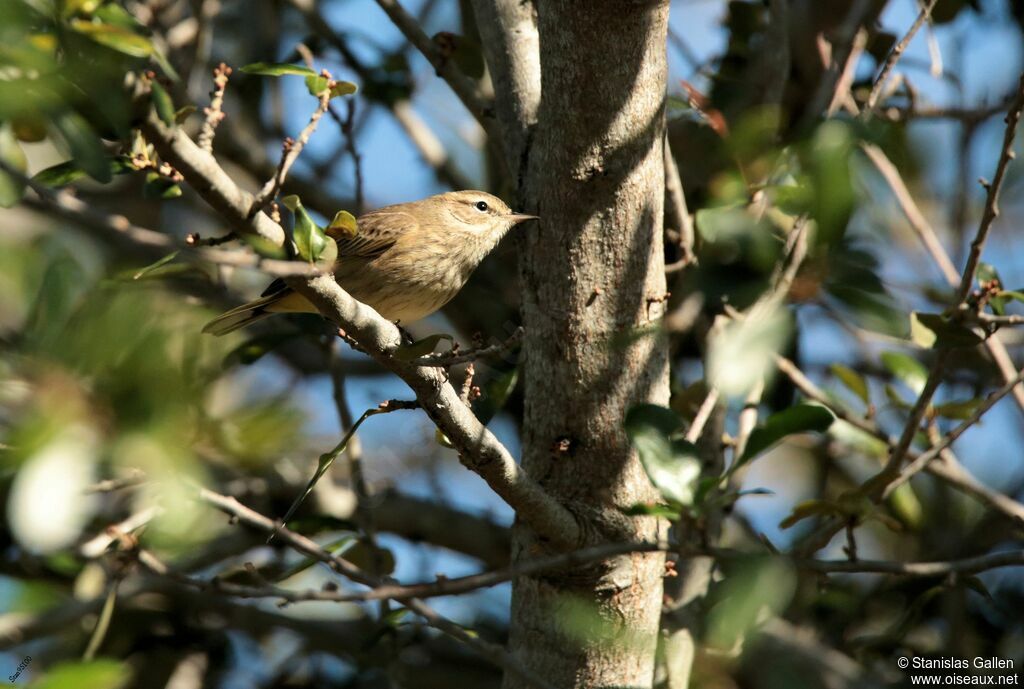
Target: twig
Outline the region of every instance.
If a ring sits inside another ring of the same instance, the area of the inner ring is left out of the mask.
[[[222,62],[213,72],[214,89],[211,93],[211,105],[204,108],[205,120],[197,139],[198,146],[208,152],[212,152],[216,128],[226,115],[222,110],[225,91],[232,69]]]
[[[26,206],[39,210],[46,211],[90,229],[137,246],[157,251],[171,252],[177,250],[185,250],[181,257],[185,259],[235,267],[254,268],[274,277],[283,277],[299,275],[310,276],[321,274],[322,269],[304,262],[265,258],[252,252],[236,250],[226,250],[192,245],[187,239],[181,240],[160,232],[133,224],[124,215],[107,213],[98,210],[78,198],[68,190],[54,191],[33,181],[0,160],[0,170],[16,178],[35,192],[37,199],[26,198],[22,201]]]
[[[455,351],[428,355],[415,359],[411,363],[417,366],[438,367],[446,368],[457,364],[474,361],[480,358],[503,353],[521,342],[525,332],[522,327],[518,327],[505,341],[460,352]]]
[[[437,74],[445,80],[463,104],[477,120],[487,133],[489,138],[496,143],[503,141],[492,113],[492,104],[485,100],[472,80],[461,72],[455,63],[442,55],[437,46],[427,35],[418,24],[415,18],[407,12],[397,0],[377,0],[377,4],[381,7],[395,25],[435,69]]]
[[[903,38],[892,48],[876,78],[873,83],[872,88],[868,96],[864,112],[869,113],[873,112],[877,103],[882,90],[890,74],[906,49],[921,27],[926,23],[937,0],[928,0],[927,4],[923,7],[915,21]]]
[[[831,41],[831,62],[823,72],[801,120],[801,128],[805,128],[814,122],[833,100],[837,84],[852,53],[855,39],[872,5],[871,0],[856,0],[850,4],[849,10],[835,34],[835,39]]]
[[[990,183],[982,182],[987,190],[987,195],[983,215],[976,235],[970,246],[970,251],[957,293],[957,303],[965,303],[973,285],[978,264],[992,223],[999,214],[998,202],[1000,193],[1009,163],[1016,157],[1013,148],[1017,127],[1024,109],[1024,73],[1019,80],[1017,94],[1005,119],[1006,125],[1000,155],[993,179]]]
[[[422,408],[456,448],[461,462],[484,479],[492,489],[516,511],[520,519],[556,547],[577,548],[584,536],[574,514],[547,492],[522,469],[509,452],[458,398],[445,373],[436,368],[411,365],[391,355],[403,342],[399,329],[367,306],[356,301],[341,288],[330,274],[308,279],[288,278],[286,282],[313,303],[326,318],[340,325],[382,366],[402,378],[415,393]],[[187,182],[242,235],[255,234],[277,247],[285,245],[284,229],[262,212],[251,217],[252,197],[238,187],[209,154],[199,148],[179,129],[167,128],[153,110],[147,92],[137,89],[136,104],[142,110],[140,125],[148,141],[185,176]]]
[[[696,263],[697,259],[694,252],[695,240],[695,234],[692,220],[689,213],[679,172],[666,135],[663,146],[664,152],[666,216],[670,224],[678,231],[679,239],[678,244],[681,256],[677,264],[672,264],[671,269],[666,265],[666,273],[675,272]]]
[[[685,434],[685,440],[693,444],[698,441],[717,403],[719,396],[718,390],[712,386],[697,412],[692,423]]]
[[[284,527],[280,527],[266,517],[246,507],[233,498],[215,493],[207,489],[200,489],[199,496],[200,500],[231,516],[246,525],[264,532],[276,533],[279,538],[295,550],[326,564],[333,570],[358,583],[373,587],[381,585],[383,581],[359,568],[348,561],[327,551],[311,540]],[[408,609],[426,620],[428,624],[474,648],[483,656],[504,669],[543,689],[555,689],[545,680],[541,679],[525,668],[504,648],[483,640],[442,616],[418,599],[412,598],[403,602]]]
[[[321,74],[327,81],[327,86],[318,95],[318,105],[311,116],[309,121],[296,140],[286,139],[282,147],[282,156],[274,176],[265,183],[254,199],[249,213],[251,217],[263,210],[274,198],[286,179],[288,173],[316,129],[320,120],[328,109],[330,105],[331,95],[331,88],[336,84],[328,71],[322,69]]]
[[[1016,566],[1024,566],[1024,550],[1017,550],[991,553],[985,555],[949,561],[917,562],[903,563],[891,561],[863,560],[836,560],[832,561],[800,559],[796,564],[800,567],[828,574],[845,573],[872,573],[889,574],[913,577],[940,577],[952,575],[967,575],[998,568]]]
[[[1024,506],[1012,499],[983,485],[956,461],[951,459],[950,461],[931,461],[925,465],[925,470],[933,475],[1017,522],[1024,523]],[[806,397],[824,405],[833,411],[837,417],[863,432],[880,440],[890,447],[895,446],[897,440],[883,431],[873,422],[853,412],[843,405],[838,404],[802,373],[792,361],[777,355],[775,361],[780,372],[787,376]],[[908,455],[912,462],[916,462],[918,455],[910,451]]]

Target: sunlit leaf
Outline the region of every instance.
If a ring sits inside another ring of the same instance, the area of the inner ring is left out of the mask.
[[[354,215],[349,212],[344,210],[340,210],[336,214],[326,229],[326,233],[333,238],[338,239],[350,239],[358,236],[358,228],[357,221]]]
[[[922,347],[933,348],[943,348],[966,347],[974,346],[983,341],[984,336],[974,329],[969,328],[962,324],[953,322],[940,314],[913,312],[911,316],[911,337],[914,343]]]
[[[317,76],[316,72],[308,67],[286,63],[279,63],[257,62],[242,67],[241,71],[245,73],[264,76],[274,76],[274,77],[286,75],[313,76]]]
[[[745,396],[755,384],[763,380],[773,368],[775,355],[782,349],[790,333],[790,324],[783,310],[777,310],[772,313],[754,316],[738,322],[731,322],[709,341],[708,370],[708,380],[726,396],[735,397]]]
[[[79,19],[72,19],[69,24],[73,30],[88,37],[94,41],[124,54],[136,57],[149,57],[153,51],[153,46],[150,40],[122,26]]]
[[[303,206],[298,196],[292,195],[283,198],[282,203],[294,213],[295,221],[293,229],[293,238],[300,257],[312,263],[317,261],[324,252],[329,241],[323,229],[318,226]]]
[[[984,404],[985,400],[980,398],[952,401],[935,405],[933,409],[937,415],[946,418],[960,420],[965,420],[969,418]]]
[[[312,96],[317,96],[328,88],[329,80],[328,78],[320,75],[313,74],[305,77],[305,82],[307,89]]]
[[[844,365],[836,363],[829,367],[831,372],[851,391],[866,404],[870,403],[868,384],[864,377],[852,369]]]
[[[32,685],[32,689],[119,689],[126,685],[131,675],[129,667],[120,661],[108,659],[99,659],[88,661],[59,663],[50,668],[38,681]]]
[[[751,434],[743,454],[731,470],[743,465],[787,436],[807,432],[825,432],[831,425],[835,418],[834,414],[823,406],[811,404],[799,404],[771,415],[764,424],[756,428]]]
[[[651,482],[667,500],[685,506],[693,503],[696,481],[702,469],[696,446],[678,437],[682,429],[682,419],[672,410],[654,405],[644,404],[630,408],[625,420],[626,432]]]
[[[907,385],[918,396],[924,388],[928,378],[928,370],[923,364],[913,357],[901,352],[882,352],[880,357],[883,364],[893,376]]]
[[[169,264],[175,260],[180,253],[180,251],[174,251],[151,264],[135,272],[132,276],[132,280],[138,280],[144,277],[148,274],[160,268]]]

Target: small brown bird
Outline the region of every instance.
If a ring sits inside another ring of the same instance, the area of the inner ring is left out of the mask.
[[[387,319],[407,323],[421,319],[435,312],[455,296],[481,261],[514,225],[537,217],[515,213],[500,199],[488,193],[470,190],[444,193],[417,201],[389,206],[367,213],[358,219],[358,233],[354,238],[338,240],[338,257],[334,270],[338,283],[356,299],[372,307]],[[203,332],[221,336],[276,313],[299,312],[317,313],[317,309],[303,297],[286,286],[282,280],[275,280],[258,299],[244,304],[217,317],[204,327]]]

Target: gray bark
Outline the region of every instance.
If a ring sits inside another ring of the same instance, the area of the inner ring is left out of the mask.
[[[662,235],[664,180],[663,155],[668,2],[646,2],[546,0],[537,4],[542,92],[528,159],[525,187],[528,205],[542,217],[539,227],[531,228],[522,245],[525,404],[523,464],[528,472],[577,516],[584,543],[653,539],[664,533],[664,524],[651,517],[625,517],[622,509],[657,498],[622,430],[626,409],[640,402],[667,404],[669,396],[667,346],[661,336],[634,336],[662,315],[665,286]],[[542,577],[522,577],[513,584],[511,651],[526,667],[560,687],[650,687],[662,598],[663,555],[647,553],[618,558],[595,567]],[[514,532],[513,557],[518,560],[541,553],[547,546],[520,520]],[[506,689],[524,686],[518,678],[505,676]]]

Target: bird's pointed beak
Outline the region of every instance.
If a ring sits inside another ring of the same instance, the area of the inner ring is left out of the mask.
[[[513,222],[515,224],[530,220],[539,220],[539,216],[524,214],[512,214],[508,216]]]

